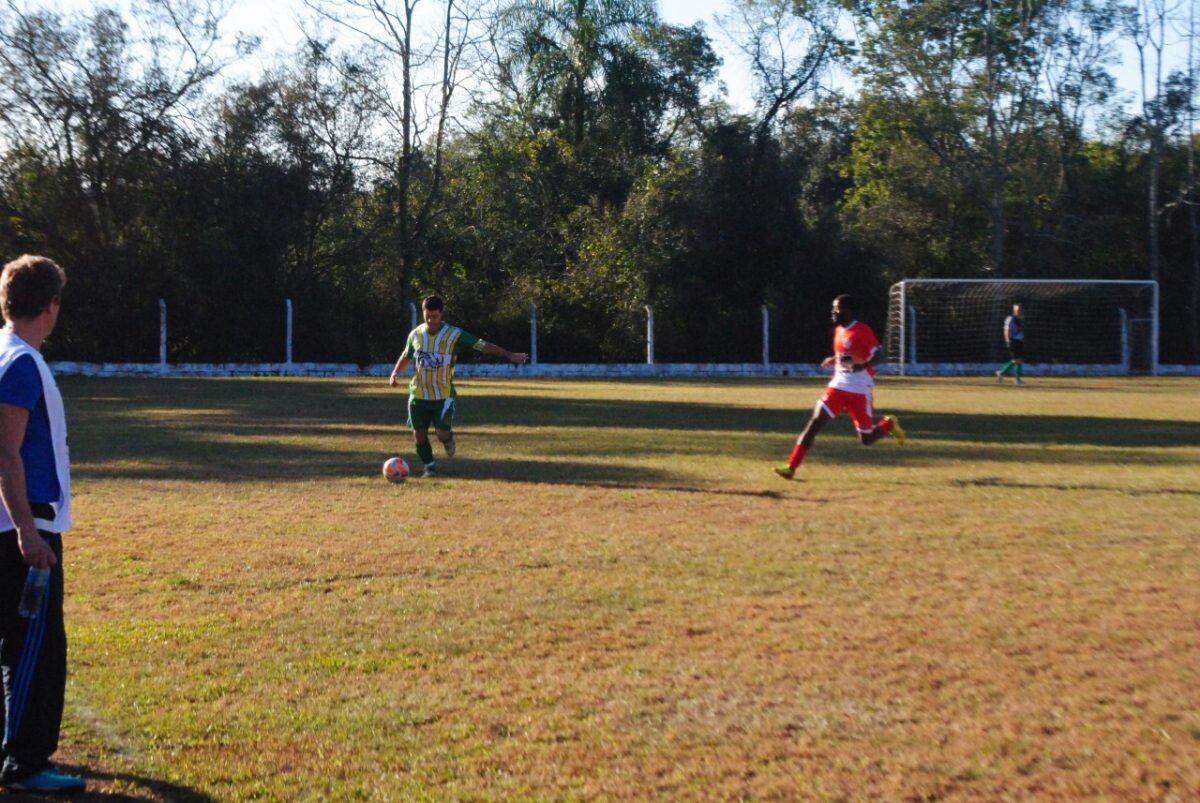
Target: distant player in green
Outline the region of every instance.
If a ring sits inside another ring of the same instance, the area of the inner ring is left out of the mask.
[[[428,435],[431,424],[448,457],[455,455],[456,445],[452,424],[457,394],[453,382],[455,363],[460,349],[467,348],[505,359],[517,366],[528,361],[527,353],[516,353],[480,339],[455,326],[443,322],[444,302],[439,296],[429,296],[422,303],[424,323],[409,333],[405,347],[390,375],[389,383],[393,388],[399,384],[398,378],[411,362],[415,365],[413,376],[409,384],[408,425],[412,428],[418,456],[424,465],[424,476],[431,477],[437,473],[437,467]]]
[[[1022,385],[1022,367],[1024,359],[1024,328],[1021,304],[1013,304],[1012,313],[1005,320],[1003,330],[1006,345],[1010,353],[1010,359],[996,374],[997,381],[1002,382],[1004,377],[1012,371],[1015,377],[1015,384]]]

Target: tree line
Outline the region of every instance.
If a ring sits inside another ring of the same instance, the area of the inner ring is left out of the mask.
[[[638,361],[644,354],[645,306],[654,306],[659,361],[754,361],[760,353],[759,306],[772,309],[772,359],[818,361],[828,349],[828,304],[834,294],[853,291],[882,330],[888,285],[905,277],[1152,278],[1162,284],[1162,361],[1200,363],[1200,225],[1197,220],[1194,11],[1158,0],[732,0],[715,27],[667,25],[648,0],[306,0],[312,24],[298,51],[273,63],[254,55],[258,42],[224,32],[222,4],[213,0],[150,0],[129,10],[102,7],[74,15],[5,2],[0,13],[0,252],[44,252],[68,267],[67,313],[46,352],[54,360],[154,361],[158,355],[158,298],[171,310],[170,361],[280,361],[285,298],[295,303],[297,360],[372,363],[393,360],[409,327],[409,304],[434,291],[447,300],[451,320],[514,349],[527,341],[529,304],[536,304],[543,362]],[[754,106],[735,110],[714,91],[720,64],[712,36],[733,42],[752,69]],[[1142,83],[1130,107],[1111,74],[1120,38],[1134,47]]]

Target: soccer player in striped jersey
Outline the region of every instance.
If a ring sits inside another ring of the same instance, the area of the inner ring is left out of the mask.
[[[511,352],[495,344],[487,342],[443,321],[444,303],[439,296],[429,296],[422,303],[424,323],[411,332],[390,376],[389,384],[394,387],[399,384],[399,376],[411,363],[416,367],[409,385],[408,424],[412,429],[417,453],[424,466],[424,476],[433,477],[438,470],[428,435],[429,427],[433,426],[447,456],[453,456],[457,448],[452,425],[456,401],[456,392],[453,381],[456,358],[461,349],[468,348],[507,360],[515,366],[528,361],[527,353]]]
[[[906,436],[895,416],[884,416],[877,425],[873,421],[872,405],[874,366],[883,360],[881,345],[870,326],[856,320],[854,298],[845,294],[833,299],[831,319],[836,325],[834,340],[834,355],[823,359],[822,368],[834,368],[834,374],[823,395],[816,405],[809,423],[799,438],[787,463],[774,467],[775,474],[791,481],[820,430],[844,409],[849,413],[863,445],[869,445],[888,434],[903,446]]]

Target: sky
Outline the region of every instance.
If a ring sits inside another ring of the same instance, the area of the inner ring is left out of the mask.
[[[719,78],[728,88],[727,100],[738,110],[748,110],[752,105],[752,81],[743,57],[722,35],[714,20],[716,15],[727,13],[730,5],[729,0],[659,0],[660,15],[667,22],[679,25],[691,25],[697,22],[704,23],[714,47],[723,60]],[[297,42],[300,34],[295,18],[304,10],[303,0],[234,0],[234,6],[227,21],[231,28],[261,35],[267,48],[273,42]],[[1139,87],[1135,50],[1126,42],[1119,46],[1120,63],[1112,68],[1121,88],[1132,95]],[[835,83],[844,85],[850,80],[844,76],[834,79]],[[1183,58],[1177,46],[1175,56],[1181,63]],[[73,2],[90,2],[90,0],[69,0]]]
[[[716,14],[725,12],[728,5],[727,0],[659,0],[660,15],[666,22],[678,25],[690,25],[702,21],[724,63],[719,79],[729,88],[728,100],[738,109],[745,110],[751,107],[752,84],[749,73],[735,51],[729,46],[722,47],[714,20]],[[302,0],[236,0],[225,23],[230,30],[238,30],[262,36],[264,49],[270,50],[280,45],[296,44],[301,36],[295,19],[306,11]],[[90,5],[92,0],[68,0],[83,5]]]
[[[752,106],[752,83],[749,72],[740,53],[722,37],[713,17],[728,10],[730,0],[659,0],[660,13],[664,20],[672,24],[689,25],[699,22],[704,24],[718,54],[723,60],[719,78],[727,88],[726,100],[736,109],[747,112]],[[261,56],[269,59],[274,54],[289,51],[301,38],[298,19],[307,13],[303,0],[232,0],[232,7],[223,27],[228,31],[239,31],[260,36],[262,40]],[[1112,68],[1121,88],[1131,102],[1139,86],[1135,52],[1127,42],[1120,49],[1121,64]],[[51,7],[63,10],[89,10],[97,4],[97,0],[24,0],[30,7]],[[846,88],[850,79],[843,75],[832,78],[835,85]],[[1177,45],[1174,57],[1181,64],[1184,55]],[[100,0],[123,5],[129,0]]]
[[[265,42],[298,42],[299,34],[295,21],[296,17],[306,11],[302,0],[235,0],[226,21],[227,25],[231,28],[261,35]],[[704,21],[711,32],[714,27],[712,20],[715,14],[722,12],[726,4],[724,0],[661,0],[659,12],[668,23],[689,25],[697,21]],[[63,0],[59,5],[63,7],[91,7],[94,0]]]

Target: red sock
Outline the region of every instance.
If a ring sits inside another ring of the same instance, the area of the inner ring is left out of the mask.
[[[795,470],[802,462],[806,454],[807,448],[797,443],[793,450],[788,462],[789,468]]]

